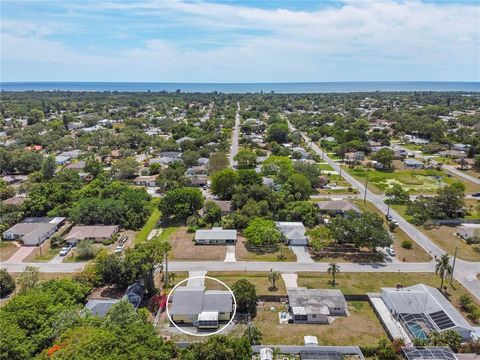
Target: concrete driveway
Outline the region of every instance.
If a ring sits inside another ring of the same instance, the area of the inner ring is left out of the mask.
[[[34,246],[20,246],[17,250],[10,258],[3,262],[3,264],[16,263],[20,263],[29,255],[34,251],[36,247]]]

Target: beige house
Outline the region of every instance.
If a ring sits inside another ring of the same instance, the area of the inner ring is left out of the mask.
[[[77,242],[83,240],[93,240],[96,242],[101,242],[104,240],[109,239],[116,234],[119,230],[119,225],[76,225],[71,229],[69,233],[65,238],[66,242]]]

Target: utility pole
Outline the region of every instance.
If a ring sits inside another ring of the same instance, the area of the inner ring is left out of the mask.
[[[168,251],[166,251],[165,254],[165,283],[168,287],[169,283],[168,266]]]
[[[365,186],[364,199],[364,203],[366,203],[367,191],[368,181],[368,177],[366,180]]]
[[[449,280],[451,281],[453,280],[453,276],[456,262],[457,252],[458,248],[456,245],[454,256],[452,267],[451,279]]]

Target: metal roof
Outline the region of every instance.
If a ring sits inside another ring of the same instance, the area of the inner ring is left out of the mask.
[[[116,303],[120,301],[121,300],[113,299],[90,299],[85,306],[85,308],[90,310],[94,316],[105,317],[108,312],[112,306]]]
[[[236,240],[237,236],[237,231],[235,230],[229,230],[221,229],[216,228],[218,229],[204,230],[197,230],[195,234],[195,240]]]

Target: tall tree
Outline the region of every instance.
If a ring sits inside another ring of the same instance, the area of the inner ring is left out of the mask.
[[[443,291],[444,280],[448,277],[452,275],[453,268],[450,264],[450,258],[448,254],[444,254],[436,260],[435,272],[441,279],[441,290]]]
[[[268,279],[272,284],[272,289],[275,290],[277,289],[276,285],[276,281],[280,278],[280,276],[279,272],[275,271],[272,269],[271,269],[268,275]]]
[[[43,159],[41,166],[41,172],[43,180],[49,180],[54,177],[56,166],[55,159],[51,154]]]
[[[231,169],[226,169],[219,171],[212,175],[211,180],[211,189],[213,194],[218,196],[222,199],[231,199],[232,196],[235,190],[236,186],[238,182],[238,176],[237,172]]]

